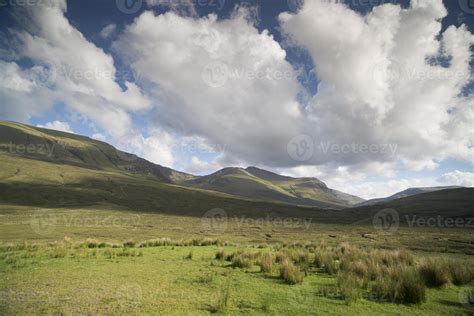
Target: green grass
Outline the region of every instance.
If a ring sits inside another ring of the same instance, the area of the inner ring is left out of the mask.
[[[393,233],[376,230],[372,224],[373,208],[369,207],[341,211],[327,210],[240,198],[228,194],[179,185],[196,178],[138,159],[124,160],[122,154],[109,145],[80,136],[39,129],[13,123],[0,123],[0,147],[12,140],[21,144],[56,144],[50,157],[36,152],[27,155],[15,153],[0,154],[0,314],[177,314],[304,314],[337,315],[348,313],[359,315],[427,315],[464,314],[468,310],[462,295],[472,289],[471,274],[464,267],[472,266],[474,236],[469,228],[452,228],[406,227],[403,214],[445,214],[464,217],[472,216],[472,189],[462,189],[407,198],[408,204],[394,204],[402,217],[401,227]],[[252,175],[230,176],[236,190],[246,188],[249,194],[258,188],[268,190],[270,200],[275,192],[287,197],[310,198],[321,193],[311,191],[315,180],[307,179],[292,180],[256,169],[248,169]],[[376,284],[381,292],[405,292],[399,301],[417,303],[412,305],[375,301],[372,289]],[[419,269],[423,262],[447,262],[443,269]],[[207,212],[217,208],[224,210],[224,220],[209,218]],[[426,290],[416,273],[423,273]],[[389,272],[389,278],[380,278],[380,272]],[[393,276],[404,276],[397,284]],[[446,273],[449,279],[435,280]],[[284,263],[288,268],[280,275]],[[422,284],[414,292],[414,284]],[[406,270],[395,269],[402,264]]]
[[[119,254],[126,249],[78,247],[74,242],[66,247],[62,241],[55,244],[34,246],[23,245],[14,250],[2,249],[0,263],[0,277],[3,281],[0,285],[0,314],[29,314],[33,313],[60,314],[113,314],[117,313],[148,314],[207,314],[217,311],[224,314],[301,314],[336,315],[350,312],[355,315],[378,315],[382,314],[431,315],[462,314],[467,312],[460,299],[463,287],[451,286],[441,289],[428,289],[426,303],[414,305],[395,304],[375,301],[370,295],[362,294],[359,299],[347,305],[346,300],[338,295],[336,277],[312,270],[305,278],[303,284],[289,285],[279,279],[277,270],[272,273],[262,273],[256,265],[248,269],[232,268],[228,262],[214,260],[218,246],[189,247],[163,246],[159,247],[141,248],[142,256],[111,256],[107,253],[111,251]],[[237,250],[253,253],[255,249],[244,246],[223,248],[229,253]],[[50,256],[63,247],[66,255]],[[193,261],[185,259],[191,250],[193,254]],[[271,250],[263,248],[262,253]]]

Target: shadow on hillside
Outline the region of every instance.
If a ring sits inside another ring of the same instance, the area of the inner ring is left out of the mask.
[[[95,179],[81,182],[80,184],[57,185],[14,183],[8,184],[0,183],[0,190],[2,194],[0,198],[0,203],[26,206],[52,208],[79,207],[95,206],[101,204],[117,205],[119,209],[125,209],[135,211],[175,215],[202,217],[208,212],[215,209],[223,209],[227,217],[238,216],[244,216],[250,218],[303,218],[312,219],[312,222],[331,223],[349,223],[353,222],[350,215],[352,211],[342,213],[337,210],[323,210],[315,208],[294,206],[281,203],[274,203],[234,198],[229,196],[207,193],[196,190],[163,184],[158,184],[151,186],[127,183],[118,183],[114,181],[99,181]]]

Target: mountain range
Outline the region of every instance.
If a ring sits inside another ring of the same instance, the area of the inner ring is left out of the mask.
[[[145,211],[193,215],[214,208],[224,208],[229,211],[243,212],[252,215],[262,211],[288,215],[315,214],[327,220],[335,216],[341,218],[340,210],[344,210],[345,220],[370,213],[380,205],[385,206],[405,200],[402,206],[417,205],[420,196],[436,201],[436,196],[452,197],[460,201],[459,210],[463,213],[472,206],[471,189],[452,187],[426,188],[411,188],[387,198],[365,201],[358,197],[329,188],[319,179],[310,177],[298,178],[284,176],[255,167],[241,168],[225,168],[207,176],[196,176],[155,164],[132,154],[121,151],[106,143],[83,136],[11,122],[0,122],[0,193],[0,201],[6,204],[16,204],[48,207],[98,205],[107,205],[117,208],[139,209]],[[429,209],[431,203],[423,206]]]
[[[464,188],[461,186],[438,186],[434,187],[419,187],[409,188],[405,190],[396,193],[390,196],[384,198],[380,198],[372,199],[355,204],[358,206],[373,205],[386,202],[392,201],[398,199],[416,195],[431,192],[453,189],[457,189]]]

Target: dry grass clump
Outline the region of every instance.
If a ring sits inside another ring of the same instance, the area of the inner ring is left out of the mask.
[[[302,264],[309,263],[310,261],[310,254],[303,250],[297,250],[299,251],[294,251],[290,252],[290,257],[292,261],[296,264]]]
[[[419,273],[423,280],[425,285],[429,287],[441,287],[447,285],[450,281],[450,271],[448,266],[445,261],[429,259],[424,262],[419,268]]]
[[[97,248],[99,244],[98,240],[97,239],[89,238],[88,238],[85,243],[86,247],[89,248]]]
[[[349,272],[341,272],[343,273],[338,273],[336,282],[336,286],[338,291],[342,298],[348,305],[356,301],[362,297],[362,289],[364,286],[364,281],[359,277],[353,273]]]
[[[280,268],[280,278],[281,278],[288,284],[294,285],[295,284],[301,284],[303,281],[304,277],[304,273],[300,271],[299,270],[290,260],[286,259],[282,262],[282,264]]]
[[[340,267],[340,261],[336,258],[334,253],[327,251],[319,251],[315,253],[315,257],[312,263],[316,266],[315,267],[322,270],[322,272],[332,275],[336,274],[339,271]]]
[[[153,239],[144,241],[138,244],[138,247],[142,248],[147,247],[153,247],[168,246],[172,245],[171,239],[167,238],[161,238],[157,239]]]
[[[124,242],[123,243],[123,247],[130,248],[134,248],[136,244],[133,240],[128,240]]]
[[[193,250],[190,250],[188,254],[183,258],[186,260],[192,260],[193,258]]]
[[[139,257],[143,256],[143,252],[141,250],[139,251],[135,250],[137,249],[129,248],[123,248],[121,252],[117,252],[116,255],[119,257]]]
[[[173,246],[180,247],[193,246],[227,246],[232,245],[226,241],[222,242],[220,239],[202,238],[194,238],[187,240],[172,241],[170,238],[159,238],[157,239],[153,239],[144,241],[138,244],[138,247],[144,248],[145,247],[150,247]]]
[[[226,254],[223,248],[219,248],[221,249],[218,249],[215,255],[215,259],[222,261],[226,259]]]
[[[472,266],[469,266],[465,263],[463,263],[455,262],[454,261],[449,263],[449,269],[452,283],[455,285],[460,286],[468,284],[473,281],[474,281],[474,268],[473,270]]]
[[[48,256],[51,258],[62,258],[66,257],[67,253],[67,249],[63,247],[55,247],[49,252]]]
[[[209,312],[214,313],[221,313],[225,311],[229,304],[230,298],[230,285],[227,285],[227,286],[219,291],[217,302],[213,305],[209,306]]]
[[[232,259],[232,267],[237,268],[250,268],[252,265],[253,264],[252,260],[246,257],[242,254],[236,254],[238,255],[234,255]]]
[[[409,267],[402,268],[393,268],[388,275],[378,277],[372,287],[372,293],[380,300],[390,301],[394,303],[411,304],[420,304],[426,300],[426,287],[420,275],[416,269]]]
[[[280,251],[276,253],[275,260],[276,263],[282,263],[286,258],[287,260],[287,255],[284,253]]]
[[[265,252],[261,257],[258,263],[261,269],[261,272],[266,273],[271,273],[273,270],[273,257],[271,252]]]

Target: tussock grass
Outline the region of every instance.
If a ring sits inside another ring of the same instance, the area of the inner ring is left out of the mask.
[[[468,284],[474,281],[474,269],[472,266],[468,266],[468,265],[453,261],[449,263],[449,269],[452,283],[455,285],[460,286]]]
[[[388,275],[378,277],[372,287],[373,294],[380,300],[390,301],[394,303],[413,304],[422,304],[426,299],[426,287],[421,276],[415,268],[407,267],[401,268],[393,268]]]
[[[219,248],[221,249],[218,249],[215,255],[215,259],[222,261],[226,259],[226,254],[223,248]]]
[[[348,305],[358,300],[362,297],[362,292],[361,288],[363,287],[363,280],[358,276],[352,273],[348,272],[341,272],[343,273],[338,273],[336,281],[336,286],[338,291],[342,298]]]
[[[194,256],[193,250],[190,250],[188,254],[186,255],[184,259],[187,260],[192,260],[193,258],[193,254]]]
[[[425,261],[419,268],[419,273],[424,281],[424,284],[429,287],[441,287],[447,285],[450,281],[450,272],[448,264],[444,261],[436,261],[431,259]]]
[[[49,252],[48,256],[51,258],[63,258],[67,256],[67,249],[62,247],[55,247]]]
[[[262,255],[258,263],[259,267],[260,265],[261,272],[266,273],[272,273],[273,269],[273,257],[271,252],[267,252],[263,254]]]
[[[198,277],[196,281],[197,283],[204,284],[209,284],[213,283],[214,277],[214,273],[207,273],[203,275]]]
[[[223,288],[219,291],[217,302],[209,307],[209,311],[212,313],[220,313],[224,312],[229,305],[230,297],[230,284],[229,284]]]
[[[136,244],[133,240],[128,240],[123,243],[123,247],[130,248],[134,248]]]
[[[236,254],[232,259],[232,267],[237,268],[250,268],[252,265],[252,260],[246,257],[241,254]]]
[[[89,238],[88,238],[85,243],[88,249],[89,248],[97,248],[99,244],[98,240],[97,239]]]
[[[282,263],[286,258],[287,260],[287,258],[286,254],[280,251],[281,252],[277,252],[275,258],[275,262],[278,263]]]
[[[290,260],[286,259],[282,262],[280,269],[280,278],[282,279],[288,284],[294,285],[295,284],[299,284],[303,283],[304,275],[304,273],[300,271],[299,270]]]

